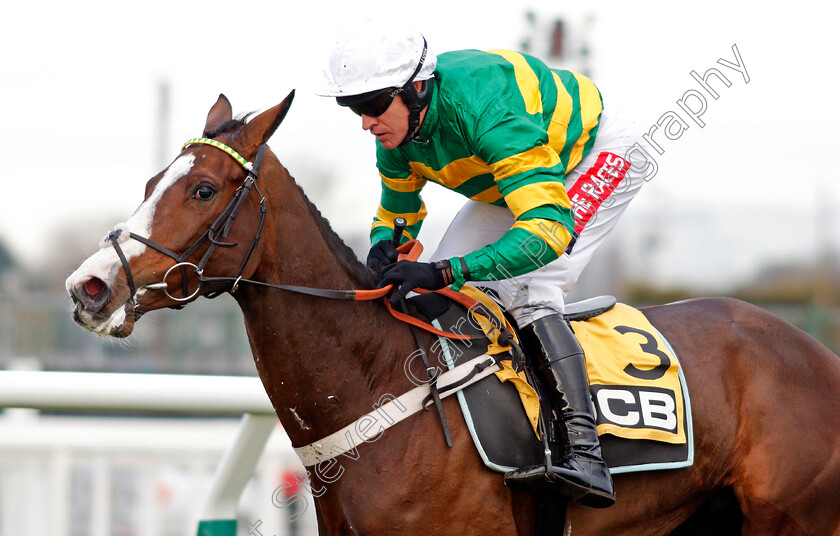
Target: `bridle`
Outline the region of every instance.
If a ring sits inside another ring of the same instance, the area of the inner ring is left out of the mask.
[[[172,306],[177,308],[197,297],[203,285],[212,285],[220,288],[204,296],[214,298],[226,292],[235,293],[241,283],[285,290],[302,294],[333,299],[361,301],[380,298],[386,295],[392,286],[371,290],[346,290],[324,289],[291,285],[274,284],[242,278],[242,275],[261,238],[267,212],[266,199],[256,184],[267,147],[264,143],[258,148],[254,161],[250,162],[229,146],[210,138],[194,138],[185,143],[182,150],[193,144],[205,144],[221,150],[236,160],[248,173],[242,185],[237,188],[229,202],[209,228],[189,247],[181,254],[136,233],[129,232],[127,237],[138,241],[174,259],[176,263],[168,269],[160,282],[146,285],[140,288],[163,291],[167,297],[181,305]],[[208,277],[204,275],[205,268],[216,247],[230,248],[239,245],[223,241],[228,235],[246,198],[253,189],[260,195],[260,209],[259,222],[249,250],[242,262],[236,276]],[[138,289],[135,284],[128,261],[120,245],[123,229],[115,229],[104,238],[114,247],[125,272],[130,294],[129,302],[135,302]],[[183,297],[173,296],[168,289],[167,278],[176,269],[180,269],[182,276]],[[404,244],[408,260],[417,260],[423,247],[411,242]],[[197,265],[186,260],[207,242],[211,243]],[[191,293],[187,280],[188,269],[192,269],[199,280],[196,289]],[[409,246],[416,246],[409,252]]]
[[[248,161],[232,148],[216,140],[205,138],[195,138],[187,141],[182,147],[182,151],[192,144],[204,144],[218,148],[230,156],[247,171],[247,176],[217,218],[199,238],[181,254],[147,238],[132,232],[128,232],[128,237],[148,246],[174,259],[176,263],[166,271],[161,282],[144,285],[143,289],[163,291],[168,298],[181,304],[193,300],[201,290],[203,285],[209,284],[226,287],[212,293],[207,297],[215,297],[225,292],[233,293],[237,290],[244,271],[261,238],[267,212],[266,199],[256,184],[267,147],[264,143],[259,147],[253,162]],[[225,241],[243,205],[253,189],[260,195],[260,210],[259,221],[249,250],[241,263],[236,277],[204,277],[204,270],[216,248],[231,248],[239,244]],[[120,239],[124,229],[115,229],[108,234],[105,240],[112,244],[122,264],[130,292],[129,302],[135,302],[137,291],[128,261],[120,245]],[[176,269],[181,269],[183,297],[173,296],[168,289],[167,278]],[[197,265],[186,260],[208,241],[209,245]],[[190,293],[187,276],[190,267],[198,277],[198,283],[194,292]]]

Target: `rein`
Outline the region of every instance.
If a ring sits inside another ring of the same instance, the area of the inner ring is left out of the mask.
[[[214,298],[225,292],[235,293],[241,283],[288,291],[328,299],[363,301],[373,300],[385,297],[392,290],[393,285],[371,290],[339,290],[267,283],[243,278],[242,274],[261,238],[267,212],[266,199],[256,184],[267,147],[264,143],[258,148],[254,161],[250,162],[232,148],[216,140],[208,138],[192,138],[183,145],[182,151],[192,144],[205,144],[221,150],[238,162],[248,172],[244,182],[237,189],[231,199],[207,231],[180,255],[168,248],[147,238],[132,232],[123,235],[123,229],[114,229],[105,238],[113,246],[123,267],[130,292],[129,301],[137,308],[136,297],[137,291],[143,289],[163,291],[167,297],[180,303],[173,308],[180,308],[198,296],[203,284],[228,287],[206,294],[207,298]],[[236,247],[237,243],[224,242],[232,227],[242,206],[253,189],[260,195],[260,218],[250,247],[235,277],[214,276],[205,278],[204,270],[212,254],[217,247],[225,248]],[[161,281],[137,288],[127,259],[119,243],[129,239],[134,239],[175,260],[175,264],[166,271]],[[385,300],[386,308],[394,318],[439,336],[459,340],[471,340],[474,336],[446,332],[407,314],[394,310],[389,301]],[[414,239],[396,248],[400,253],[399,260],[416,261],[422,252],[422,245]],[[176,297],[169,292],[167,280],[171,272],[177,268],[181,271],[183,297]],[[472,307],[479,302],[447,288],[436,292],[444,294],[468,307]],[[186,260],[209,240],[210,244],[198,264]],[[187,268],[192,268],[198,279],[196,289],[190,294]],[[418,288],[418,292],[428,292]]]

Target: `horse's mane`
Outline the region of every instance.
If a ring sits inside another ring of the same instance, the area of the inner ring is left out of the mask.
[[[355,253],[332,228],[328,220],[320,212],[314,203],[311,202],[301,187],[292,176],[292,180],[300,192],[322,235],[326,240],[330,250],[334,252],[341,265],[361,287],[367,289],[375,287],[376,283],[372,273],[360,262]]]

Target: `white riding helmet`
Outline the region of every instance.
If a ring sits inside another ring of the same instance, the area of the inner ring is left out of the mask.
[[[353,26],[340,37],[333,48],[329,62],[323,72],[324,86],[316,93],[322,96],[337,97],[358,95],[390,87],[403,87],[417,70],[414,81],[428,80],[433,77],[437,62],[436,57],[428,48],[425,40],[420,32],[394,22],[368,20]]]

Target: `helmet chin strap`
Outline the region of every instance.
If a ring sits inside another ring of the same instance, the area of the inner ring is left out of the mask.
[[[400,147],[405,145],[409,142],[416,138],[419,140],[416,136],[419,130],[420,122],[420,117],[423,107],[423,103],[416,103],[409,106],[409,117],[407,134],[403,140],[399,145]]]
[[[405,137],[399,145],[403,146],[416,137],[420,125],[420,117],[422,110],[428,103],[432,84],[427,80],[422,82],[423,86],[419,94],[413,85],[414,79],[420,71],[425,62],[427,54],[427,42],[424,36],[424,46],[418,64],[413,73],[404,85],[401,94],[403,100],[409,110],[409,121],[407,133]]]

